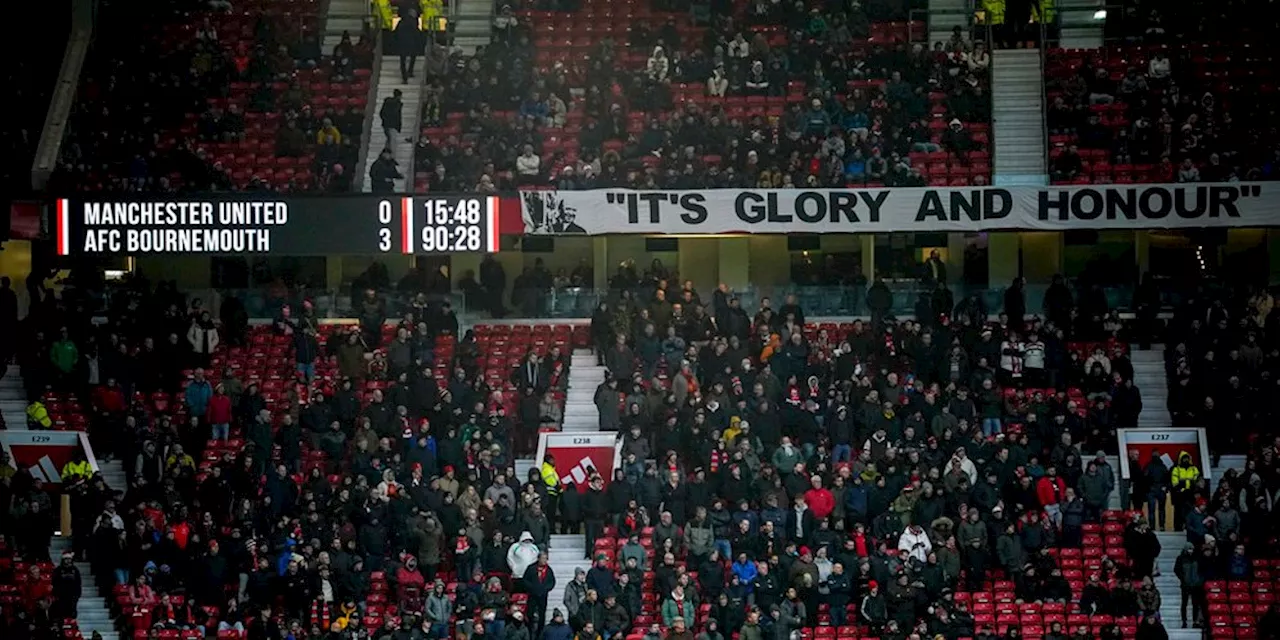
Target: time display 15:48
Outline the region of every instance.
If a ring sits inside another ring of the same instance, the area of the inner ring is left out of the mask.
[[[422,228],[420,238],[420,249],[424,252],[469,252],[480,251],[482,244],[481,229],[476,225],[441,226],[429,225]]]
[[[474,198],[463,198],[454,200],[444,199],[427,199],[423,201],[423,209],[425,213],[425,223],[429,225],[462,224],[479,224],[482,214],[482,201]]]

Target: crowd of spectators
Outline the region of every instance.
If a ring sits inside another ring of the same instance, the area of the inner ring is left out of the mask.
[[[145,192],[259,190],[346,192],[351,187],[352,168],[359,152],[373,47],[367,34],[349,34],[331,51],[322,51],[319,3],[217,2],[182,0],[156,7],[128,2],[101,2],[94,46],[87,57],[62,156],[49,189],[57,192],[86,191]]]
[[[571,638],[790,638],[824,629],[841,636],[991,638],[1022,626],[992,615],[992,597],[1035,610],[1044,637],[1162,637],[1159,596],[1150,583],[1164,513],[1110,512],[1116,428],[1134,425],[1142,406],[1119,323],[1083,316],[1060,281],[1041,317],[1030,315],[1020,283],[1013,283],[993,320],[980,311],[814,326],[794,298],[747,312],[726,287],[707,293],[641,280],[598,310],[589,339],[610,374],[595,394],[603,428],[620,432],[624,460],[611,478],[592,473],[585,490],[532,468],[527,478],[515,477],[516,444],[549,427],[541,393],[561,391],[568,371],[567,343],[521,357],[507,382],[477,375],[492,354],[471,331],[459,337],[446,309],[425,304],[383,329],[383,305],[374,294],[359,303],[360,323],[350,332],[317,323],[308,304],[282,311],[269,327],[250,328],[226,312],[216,325],[200,302],[139,280],[114,293],[106,324],[91,322],[76,300],[47,294],[28,317],[19,362],[52,391],[32,385],[37,398],[78,393],[101,456],[124,459],[129,486],[108,488],[97,478],[73,485],[74,552],[85,555],[128,632],[260,638]],[[1205,624],[1204,584],[1248,575],[1275,533],[1268,500],[1280,482],[1274,442],[1248,443],[1249,463],[1210,486],[1193,465],[1138,464],[1153,484],[1173,490],[1190,547],[1180,567],[1194,624]],[[46,561],[50,522],[42,488],[28,474],[6,469],[4,535],[22,561]],[[45,590],[37,569],[13,601],[20,612],[9,628],[45,630],[76,609],[71,591]],[[585,535],[591,570],[556,576],[546,561],[553,531]],[[1190,340],[1203,350],[1235,334],[1212,305],[1206,330]],[[1120,484],[1122,499],[1140,509],[1150,487],[1137,481]],[[1201,355],[1193,369],[1213,381],[1225,371]],[[262,365],[280,362],[288,373],[255,379]],[[564,602],[546,602],[557,580],[568,583]],[[1101,527],[1120,537],[1102,553]]]
[[[923,23],[907,23],[907,3],[726,3],[703,5],[704,12],[657,5],[591,3],[571,11],[514,10],[505,6],[494,20],[494,42],[471,59],[443,45],[430,46],[426,60],[429,82],[422,112],[423,132],[415,154],[418,189],[490,191],[525,186],[577,189],[613,186],[695,188],[950,184],[983,184],[989,178],[989,52],[960,33],[930,48]]]
[[[1058,183],[1160,182],[1219,182],[1280,178],[1280,133],[1275,126],[1278,105],[1272,73],[1276,59],[1267,44],[1280,15],[1272,4],[1252,2],[1227,3],[1195,12],[1172,11],[1169,7],[1140,2],[1128,5],[1107,21],[1107,31],[1123,41],[1094,50],[1050,50],[1046,69],[1048,98],[1047,124],[1052,144],[1050,170]]]
[[[1216,449],[1229,451],[1260,443],[1247,442],[1252,435],[1271,433],[1280,416],[1264,398],[1280,384],[1280,326],[1280,316],[1273,312],[1274,298],[1266,288],[1241,287],[1218,294],[1201,294],[1180,306],[1170,323],[1167,355],[1167,373],[1170,386],[1171,412],[1176,426],[1215,424],[1210,434],[1211,442],[1218,439]]]

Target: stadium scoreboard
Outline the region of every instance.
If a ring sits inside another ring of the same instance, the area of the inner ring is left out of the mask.
[[[61,199],[56,202],[55,236],[58,255],[235,255],[239,254],[312,255],[353,254],[424,254],[497,252],[498,248],[498,196],[418,196],[256,197],[242,196],[153,199]]]

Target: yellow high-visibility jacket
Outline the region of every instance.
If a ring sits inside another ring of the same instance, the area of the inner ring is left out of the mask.
[[[26,413],[30,424],[46,428],[51,428],[52,422],[46,407],[38,400],[33,402],[27,407]]]
[[[86,461],[70,461],[65,465],[61,471],[61,479],[65,482],[81,479],[87,479],[92,476],[93,471],[91,465]]]
[[[1174,466],[1171,472],[1171,482],[1172,486],[1175,491],[1184,490],[1190,490],[1195,482],[1200,478],[1201,474],[1200,470],[1193,464],[1183,468],[1180,463],[1184,456],[1189,458],[1190,454],[1184,451],[1179,453],[1178,461]]]
[[[989,25],[1000,25],[1004,24],[1005,4],[1004,0],[983,0],[982,5],[985,15],[985,23]]]
[[[540,473],[543,481],[547,488],[548,496],[555,496],[559,494],[560,490],[560,482],[559,475],[554,466],[546,462],[541,465]]]

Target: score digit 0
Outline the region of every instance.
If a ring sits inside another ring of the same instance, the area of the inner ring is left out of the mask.
[[[379,227],[379,251],[388,252],[392,249],[392,230],[387,225],[391,224],[394,216],[392,202],[385,200],[379,201],[378,210],[379,223],[384,226]]]

